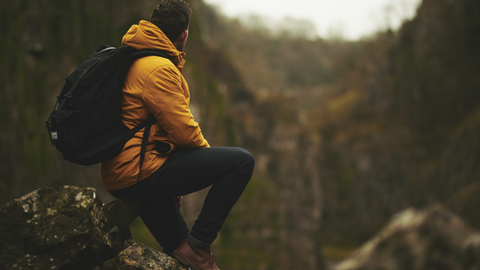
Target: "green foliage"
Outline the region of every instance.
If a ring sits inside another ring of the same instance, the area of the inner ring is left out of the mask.
[[[280,239],[279,206],[277,191],[272,182],[264,178],[253,178],[247,186],[242,196],[230,213],[219,235],[218,241],[214,242],[213,248],[219,265],[229,269],[284,269],[281,258],[279,258],[282,248],[282,240]]]
[[[132,235],[132,237],[135,241],[143,243],[157,250],[161,251],[163,250],[156,240],[150,232],[140,217],[138,217],[130,224],[130,228]]]
[[[344,171],[342,175],[334,182],[336,187],[337,193],[337,197],[339,201],[340,202],[344,202],[342,203],[348,202],[352,195],[352,191],[354,186],[353,180],[354,182],[354,171],[350,169],[351,170]]]
[[[322,254],[324,255],[324,259],[327,261],[339,262],[346,258],[350,256],[355,252],[356,248],[356,246],[343,246],[327,245],[322,248]]]
[[[457,213],[463,216],[467,223],[475,228],[480,228],[480,214],[478,210],[478,206],[480,203],[480,183],[477,182],[467,187],[462,189],[454,194],[447,202],[447,206],[448,206]]]

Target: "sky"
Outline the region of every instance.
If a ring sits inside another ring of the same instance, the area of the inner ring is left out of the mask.
[[[236,18],[251,14],[261,15],[260,16],[279,21],[287,17],[295,19],[304,19],[310,21],[315,25],[316,33],[321,37],[340,37],[349,40],[356,40],[364,36],[367,36],[379,30],[384,30],[388,28],[396,29],[400,26],[402,21],[413,17],[418,6],[421,0],[295,0],[291,1],[279,0],[204,0],[205,2],[214,6],[222,13],[229,17]]]

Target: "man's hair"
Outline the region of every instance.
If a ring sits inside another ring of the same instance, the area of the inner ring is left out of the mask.
[[[151,15],[150,21],[163,31],[162,32],[173,42],[181,35],[183,31],[188,29],[189,23],[190,18],[192,11],[188,3],[187,3],[182,0],[163,0],[159,3]]]

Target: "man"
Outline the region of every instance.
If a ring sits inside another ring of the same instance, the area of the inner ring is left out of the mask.
[[[152,124],[140,177],[138,177],[143,130],[139,131],[125,146],[121,154],[109,161],[102,163],[101,169],[104,188],[117,198],[137,198],[142,200],[141,218],[166,253],[178,259],[181,263],[194,269],[218,269],[214,261],[210,248],[231,209],[239,198],[251,177],[254,166],[254,157],[247,151],[240,148],[211,148],[203,136],[189,109],[190,95],[188,86],[182,74],[182,69],[185,63],[183,50],[188,36],[188,28],[191,11],[189,5],[182,0],[163,0],[154,10],[149,21],[142,21],[137,25],[133,25],[123,37],[122,43],[137,49],[153,49],[163,51],[171,59],[155,56],[148,56],[135,61],[128,72],[123,90],[122,112],[123,122],[131,129],[153,114],[156,121]],[[190,232],[179,210],[182,196],[205,188],[211,186],[202,209]]]

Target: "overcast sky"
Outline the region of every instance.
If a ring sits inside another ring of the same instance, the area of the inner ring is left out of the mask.
[[[287,17],[298,19],[306,19],[312,22],[315,26],[319,36],[324,37],[341,34],[345,39],[354,40],[372,33],[380,29],[385,29],[388,25],[396,29],[404,19],[413,17],[418,6],[421,0],[295,0],[291,1],[279,0],[203,0],[207,3],[214,5],[224,14],[230,17],[238,17],[239,15],[254,14],[265,16],[272,19],[277,20]]]

